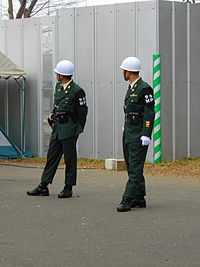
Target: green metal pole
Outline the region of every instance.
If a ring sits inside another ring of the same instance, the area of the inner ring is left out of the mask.
[[[22,131],[22,153],[26,152],[25,151],[25,115],[26,115],[25,113],[26,109],[25,111],[26,97],[26,80],[24,77],[23,79],[24,86],[23,91],[24,96],[23,103],[23,116]]]
[[[160,98],[161,78],[161,58],[160,54],[154,54],[153,57],[153,85],[155,104],[155,116],[153,134],[153,159],[155,163],[158,163],[162,161],[161,141],[161,107]]]

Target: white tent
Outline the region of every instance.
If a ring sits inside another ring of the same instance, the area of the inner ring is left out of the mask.
[[[22,103],[23,103],[23,115],[22,122],[22,149],[21,147],[22,152],[15,146],[13,142],[9,142],[18,150],[20,157],[23,156],[24,151],[25,133],[25,110],[26,90],[26,75],[25,71],[21,69],[7,57],[0,51],[0,79],[6,79],[13,78],[16,82],[19,87],[22,91],[23,93],[22,95],[23,99]],[[0,128],[1,132],[4,133],[4,137],[7,136],[5,137],[9,138],[9,141],[11,141],[10,139],[6,134],[0,126]],[[23,79],[23,83],[20,82],[20,78]],[[0,135],[3,136],[3,134]],[[1,145],[0,148],[1,150]]]
[[[15,79],[19,79],[21,77],[26,78],[26,73],[15,64],[0,51],[0,78],[9,79],[11,77]]]

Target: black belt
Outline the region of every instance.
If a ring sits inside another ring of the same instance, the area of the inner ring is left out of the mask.
[[[54,116],[55,120],[56,120],[60,123],[67,123],[68,121],[68,113],[66,112],[58,112],[54,113]]]
[[[69,116],[71,117],[75,124],[76,120],[77,122],[77,117],[75,112],[72,110],[70,111],[72,112],[55,112],[54,115],[55,121],[56,119],[59,123],[63,124],[61,123],[67,123],[68,121]]]

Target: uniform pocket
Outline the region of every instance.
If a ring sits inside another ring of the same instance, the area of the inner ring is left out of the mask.
[[[138,125],[139,123],[139,113],[137,112],[129,112],[127,115],[128,122],[132,125]]]

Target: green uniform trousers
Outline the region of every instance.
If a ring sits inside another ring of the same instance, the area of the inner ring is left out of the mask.
[[[42,175],[41,182],[49,184],[50,183],[52,183],[55,174],[62,156],[64,153],[64,160],[66,165],[65,172],[65,184],[72,185],[76,185],[77,171],[77,156],[76,145],[78,137],[79,136],[75,136],[64,140],[55,140],[51,139],[47,155],[47,161]]]
[[[147,152],[148,146],[142,146],[141,144],[141,140],[137,140],[139,141],[128,143],[124,143],[124,140],[123,143],[123,149],[124,157],[129,178],[127,183],[125,189],[123,196],[130,198],[143,198],[146,194],[145,184],[145,180],[143,174],[143,172],[144,164]]]

